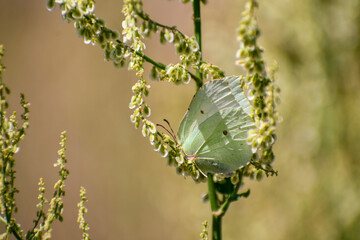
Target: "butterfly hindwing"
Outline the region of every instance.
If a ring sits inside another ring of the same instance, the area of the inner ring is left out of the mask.
[[[221,122],[213,129],[213,133],[204,142],[202,146],[198,151],[196,155],[196,162],[199,168],[204,172],[225,173],[233,171],[246,164],[249,160],[251,156],[251,150],[246,142],[248,129],[249,130],[254,126],[248,122],[252,121],[249,116],[244,117],[244,111],[241,109],[225,109],[220,111],[223,117]]]

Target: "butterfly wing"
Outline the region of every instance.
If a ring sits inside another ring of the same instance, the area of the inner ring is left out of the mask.
[[[191,104],[180,125],[178,133],[179,142],[182,146],[185,153],[190,156],[196,156],[196,162],[199,168],[204,172],[223,173],[234,171],[248,162],[251,155],[250,147],[246,143],[247,131],[255,126],[249,116],[250,110],[250,106],[241,89],[238,77],[228,77],[221,80],[210,81],[201,88],[192,100]]]

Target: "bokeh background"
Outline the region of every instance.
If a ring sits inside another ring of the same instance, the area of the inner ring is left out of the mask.
[[[3,79],[13,92],[9,98],[11,109],[19,110],[19,93],[24,92],[31,103],[31,126],[18,154],[16,166],[17,174],[16,184],[20,191],[16,198],[19,210],[16,216],[25,230],[30,228],[35,217],[39,178],[44,177],[49,195],[57,178],[57,170],[52,165],[56,161],[60,133],[64,130],[68,132],[67,154],[70,173],[66,186],[64,222],[54,226],[53,239],[81,239],[81,234],[76,221],[80,185],[86,188],[89,201],[87,219],[91,227],[90,234],[93,239],[199,239],[202,221],[211,219],[209,205],[201,202],[200,197],[206,190],[206,184],[197,184],[176,174],[174,168],[170,168],[129,120],[131,112],[128,108],[132,86],[136,80],[135,74],[124,69],[117,69],[103,59],[103,52],[100,48],[85,44],[76,34],[72,24],[63,23],[58,7],[52,12],[47,11],[45,1],[35,0],[0,0],[0,41],[6,48],[4,64],[8,67]],[[251,189],[250,197],[232,204],[224,219],[223,234],[225,239],[360,239],[360,233],[360,56],[360,0],[339,1],[304,0],[300,1],[279,0],[261,1],[258,18],[263,34],[259,42],[265,49],[265,58],[268,64],[277,61],[280,68],[276,79],[282,90],[282,104],[278,107],[284,120],[278,128],[278,140],[275,147],[276,159],[273,166],[280,172],[278,177],[264,178],[261,182],[246,180],[244,190]],[[210,1],[202,10],[204,58],[210,62],[221,66],[228,75],[240,74],[241,70],[233,64],[238,46],[235,33],[245,1]],[[152,109],[152,121],[157,123],[167,118],[176,129],[195,91],[195,83],[184,86],[151,82],[151,90],[148,100]],[[153,0],[144,2],[144,10],[159,22],[177,26],[188,35],[192,34],[192,4],[183,5],[178,1]],[[122,1],[102,0],[96,4],[96,14],[105,20],[109,27],[121,30],[122,15],[121,10]],[[164,63],[178,62],[171,45],[160,46],[157,36],[152,41],[147,40],[147,54]]]

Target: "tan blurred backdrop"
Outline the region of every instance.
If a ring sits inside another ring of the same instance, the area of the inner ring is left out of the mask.
[[[89,211],[86,217],[91,227],[90,234],[93,239],[199,239],[202,220],[211,220],[209,205],[199,201],[201,194],[206,192],[206,184],[194,184],[192,180],[176,175],[174,168],[170,168],[129,120],[130,111],[128,105],[131,95],[131,86],[137,81],[133,72],[115,68],[103,59],[103,52],[100,48],[87,45],[78,37],[72,25],[63,22],[58,7],[52,12],[47,11],[45,1],[35,0],[0,0],[0,41],[6,49],[4,64],[8,67],[3,78],[12,91],[10,99],[11,109],[18,109],[19,93],[24,92],[31,103],[30,128],[17,157],[17,175],[16,184],[20,191],[17,197],[19,212],[16,216],[25,230],[31,228],[36,211],[38,179],[44,177],[49,194],[57,177],[53,164],[57,158],[61,131],[66,130],[68,134],[67,150],[70,172],[66,187],[64,222],[54,226],[53,239],[81,239],[76,221],[80,185],[87,189]],[[260,43],[266,48],[265,58],[270,65],[275,60],[279,63],[278,82],[282,90],[282,104],[280,108],[284,121],[279,127],[274,167],[279,170],[279,176],[265,179],[260,182],[246,180],[245,190],[251,188],[251,197],[233,204],[224,219],[223,233],[225,239],[357,239],[360,235],[360,161],[359,146],[360,114],[359,61],[360,7],[359,1],[301,1],[275,0],[260,2],[259,21],[263,34]],[[236,46],[236,31],[244,1],[211,1],[202,9],[204,57],[208,61],[221,66],[228,75],[240,74],[241,70],[234,66]],[[178,87],[171,84],[151,82],[152,86],[148,99],[153,113],[151,120],[158,124],[165,117],[176,129],[194,93],[194,84]],[[144,1],[144,9],[155,19],[168,25],[175,25],[188,35],[192,35],[191,4],[184,5],[177,1]],[[97,1],[96,15],[104,19],[110,28],[121,30],[121,1]],[[160,46],[156,37],[151,41],[146,40],[147,54],[165,63],[178,61],[171,46]]]

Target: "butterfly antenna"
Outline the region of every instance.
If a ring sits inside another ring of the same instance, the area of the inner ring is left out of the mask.
[[[168,125],[172,133],[172,135],[174,139],[174,140],[176,143],[177,144],[178,144],[176,135],[173,130],[168,120],[164,119],[163,119]]]
[[[169,123],[165,118],[164,120],[169,126],[171,130],[171,132],[165,127],[164,126],[160,124],[156,124],[156,126],[162,127],[165,131],[169,133],[169,134],[173,139],[178,146],[178,144],[177,139],[175,134],[174,133],[174,132],[171,127]]]
[[[172,133],[165,127],[164,126],[160,124],[156,124],[156,126],[158,126],[162,128],[166,131],[173,137]]]

